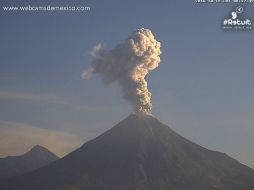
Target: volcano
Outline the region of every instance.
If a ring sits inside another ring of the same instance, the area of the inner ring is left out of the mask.
[[[118,124],[98,137],[86,143],[78,149],[61,159],[39,169],[19,177],[16,177],[4,182],[0,186],[2,190],[103,190],[254,190],[254,170],[242,164],[223,153],[209,150],[198,145],[188,140],[176,133],[168,127],[152,116],[131,115]]]

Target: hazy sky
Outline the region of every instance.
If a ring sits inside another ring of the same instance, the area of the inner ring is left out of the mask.
[[[236,4],[196,4],[191,0],[187,1],[169,0],[131,0],[125,1],[113,0],[101,1],[97,0],[47,1],[3,1],[0,5],[31,5],[45,6],[49,4],[59,6],[68,4],[76,6],[80,5],[91,6],[91,11],[87,12],[6,12],[0,11],[0,146],[0,157],[22,153],[36,144],[44,145],[58,154],[63,155],[79,146],[86,141],[102,133],[126,117],[132,110],[128,103],[122,99],[122,94],[117,85],[104,86],[101,82],[100,77],[96,76],[87,81],[80,77],[83,70],[89,67],[92,58],[89,53],[94,45],[101,43],[107,48],[111,48],[128,37],[134,30],[143,27],[151,29],[157,40],[161,42],[162,48],[162,62],[159,68],[151,73],[148,78],[150,90],[152,94],[154,113],[160,120],[185,137],[201,145],[211,149],[224,152],[244,163],[254,168],[254,98],[254,31],[224,31],[221,27],[222,18],[229,17]],[[254,5],[244,4],[244,13],[245,17],[254,18]]]

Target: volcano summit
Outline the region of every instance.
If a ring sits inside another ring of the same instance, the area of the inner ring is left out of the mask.
[[[152,116],[131,115],[106,132],[94,139],[86,143],[81,147],[63,158],[49,165],[32,172],[19,177],[14,178],[1,184],[1,190],[104,190],[208,190],[254,190],[254,170],[242,164],[223,153],[209,150],[189,141],[173,131],[168,127]]]

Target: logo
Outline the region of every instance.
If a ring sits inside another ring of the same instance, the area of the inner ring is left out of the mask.
[[[223,28],[226,29],[234,29],[239,30],[237,29],[244,30],[248,30],[252,29],[252,21],[250,19],[244,18],[242,16],[242,12],[243,14],[244,10],[242,6],[239,6],[235,9],[236,10],[231,12],[231,18],[227,18],[223,20]]]

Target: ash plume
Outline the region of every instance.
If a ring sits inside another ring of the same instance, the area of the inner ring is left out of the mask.
[[[160,47],[160,42],[157,41],[151,31],[148,29],[141,28],[134,32],[133,32],[131,36],[111,50],[107,50],[100,44],[94,47],[91,53],[94,58],[91,64],[91,67],[86,70],[82,73],[82,78],[89,79],[92,75],[97,74],[101,75],[103,80],[107,84],[117,82],[121,86],[123,90],[123,94],[124,98],[130,102],[133,106],[135,112],[145,114],[152,114],[151,92],[149,92],[146,77],[150,72],[158,67],[160,63],[160,56],[161,52]]]

